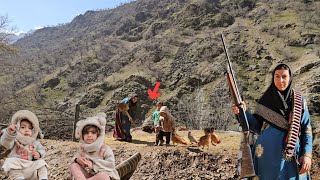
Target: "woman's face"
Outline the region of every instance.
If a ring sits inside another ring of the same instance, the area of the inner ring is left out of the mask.
[[[289,70],[285,70],[279,69],[281,70],[276,70],[274,76],[274,83],[278,90],[280,91],[284,91],[289,85],[290,79]]]
[[[133,103],[136,103],[138,101],[138,97],[133,97],[132,100]]]

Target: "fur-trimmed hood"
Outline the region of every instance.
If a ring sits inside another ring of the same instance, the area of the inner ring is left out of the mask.
[[[162,106],[159,111],[160,113],[163,112],[167,114],[169,116],[171,116],[171,112],[170,114],[169,110],[167,106]]]
[[[77,122],[76,126],[75,137],[79,139],[82,144],[82,148],[87,152],[91,152],[95,151],[99,148],[100,148],[103,143],[104,143],[105,133],[106,118],[106,114],[104,113],[99,113],[95,116],[86,118],[85,120],[81,120]],[[82,134],[82,132],[85,126],[87,126],[88,125],[93,125],[99,128],[100,130],[99,136],[94,143],[90,144],[86,144],[84,141]]]
[[[26,119],[30,121],[33,127],[33,131],[32,138],[37,139],[38,135],[39,135],[40,138],[43,138],[43,135],[39,126],[39,121],[35,114],[32,112],[28,110],[19,110],[21,111],[17,111],[12,117],[11,122],[12,124],[16,124],[19,128],[20,124],[20,122],[22,119]]]
[[[81,120],[77,122],[76,127],[76,132],[75,137],[81,140],[79,141],[82,142],[83,142],[82,132],[85,126],[89,125],[93,125],[98,127],[100,130],[100,135],[98,136],[105,136],[105,132],[106,118],[106,114],[104,113],[98,113],[97,115],[92,117],[87,117],[85,120]]]
[[[159,124],[160,130],[164,131],[165,132],[172,132],[173,128],[174,130],[175,124],[175,120],[173,116],[171,114],[167,106],[163,106],[161,107],[159,112],[160,112]],[[166,118],[162,116],[161,117],[161,112],[163,112],[167,114],[167,117]]]

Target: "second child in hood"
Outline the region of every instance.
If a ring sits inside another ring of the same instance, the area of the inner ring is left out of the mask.
[[[175,127],[175,120],[174,118],[169,111],[168,107],[166,106],[162,106],[160,109],[160,117],[158,125],[159,129],[159,133],[160,145],[163,145],[164,141],[163,138],[165,135],[166,139],[166,145],[169,145],[170,143],[170,138],[171,134]]]
[[[100,113],[93,117],[89,117],[83,120],[77,122],[76,133],[76,138],[79,138],[82,144],[72,159],[72,163],[70,167],[71,175],[76,179],[84,179],[88,178],[93,179],[102,179],[106,180],[111,179],[116,180],[120,179],[119,175],[115,167],[115,158],[113,152],[110,147],[104,144],[105,135],[106,115],[105,113]]]

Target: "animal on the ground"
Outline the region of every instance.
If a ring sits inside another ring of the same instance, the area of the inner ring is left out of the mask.
[[[188,143],[180,136],[174,131],[173,130],[171,137],[171,139],[174,146],[177,142],[177,144],[182,144],[187,145]]]
[[[197,144],[198,143],[196,139],[192,136],[190,130],[188,133],[188,138],[191,144],[196,143]]]
[[[198,146],[202,146],[202,148],[203,150],[205,146],[207,146],[209,150],[209,146],[210,140],[209,142],[210,138],[210,133],[206,131],[205,130],[205,135],[201,137],[200,138],[198,144]]]
[[[214,145],[222,143],[221,142],[217,135],[216,136],[215,132],[211,132],[210,134],[211,138],[211,144]]]

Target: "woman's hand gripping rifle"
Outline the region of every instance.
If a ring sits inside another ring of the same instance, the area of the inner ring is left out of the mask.
[[[227,72],[227,81],[231,95],[232,100],[234,105],[235,104],[238,108],[239,110],[239,114],[237,114],[237,119],[241,126],[244,137],[243,141],[241,143],[242,157],[241,164],[241,168],[240,179],[244,178],[253,177],[255,176],[255,174],[252,157],[251,149],[248,143],[249,130],[249,126],[247,118],[245,112],[245,110],[242,104],[242,100],[237,86],[234,74],[232,68],[230,59],[227,50],[226,46],[225,46],[223,34],[221,34],[221,37],[224,49],[227,59],[228,63]]]

